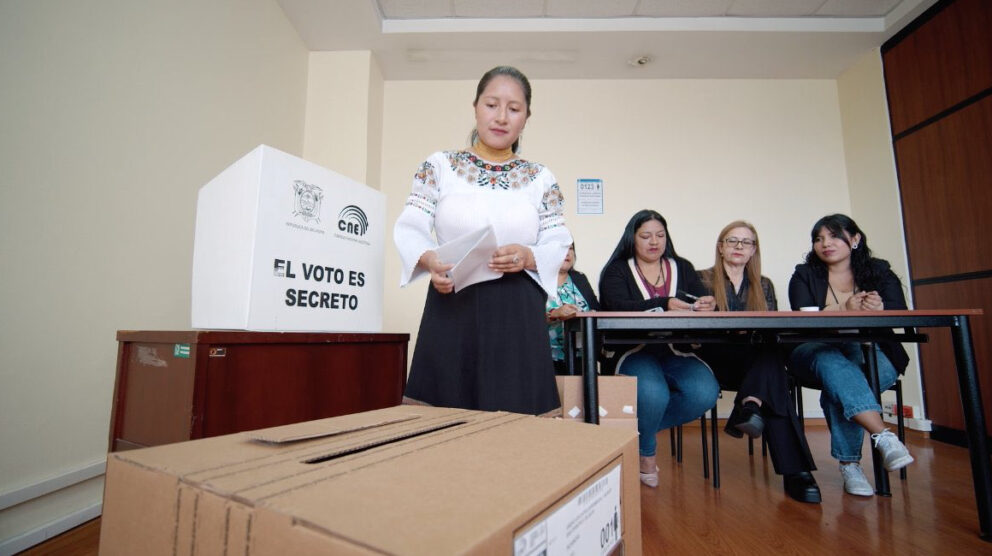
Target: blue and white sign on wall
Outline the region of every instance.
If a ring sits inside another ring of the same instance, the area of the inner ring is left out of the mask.
[[[577,192],[576,196],[577,202],[577,214],[603,214],[603,189],[604,187],[602,179],[579,178],[577,181]]]

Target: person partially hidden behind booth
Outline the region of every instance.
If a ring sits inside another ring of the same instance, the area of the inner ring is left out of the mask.
[[[861,343],[821,343],[802,343],[792,351],[788,363],[789,370],[803,385],[822,389],[820,400],[831,435],[831,455],[839,461],[845,491],[853,495],[871,496],[874,492],[860,465],[864,430],[870,433],[872,446],[880,453],[886,470],[895,471],[911,463],[913,458],[898,437],[886,428],[880,414],[881,410],[863,371],[864,357]],[[867,236],[849,216],[838,214],[822,217],[811,230],[812,249],[803,264],[797,265],[789,285],[789,298],[793,310],[815,308],[826,311],[864,311],[903,310],[907,308],[901,281],[892,271],[888,262],[873,257],[868,245]],[[908,364],[908,355],[900,343],[892,341],[875,344],[880,389],[885,390],[892,386]]]
[[[584,274],[574,269],[575,257],[574,242],[569,248],[564,261],[558,272],[558,281],[557,298],[549,296],[546,305],[546,318],[550,340],[551,352],[556,374],[569,374],[566,363],[564,340],[564,328],[563,321],[573,318],[578,312],[599,310],[600,306],[588,280]]]
[[[739,438],[746,434],[753,438],[765,435],[775,471],[784,477],[784,489],[789,496],[801,502],[816,503],[821,502],[821,492],[811,472],[815,465],[790,393],[788,378],[785,370],[784,353],[778,345],[766,343],[743,344],[704,344],[698,353],[711,367],[721,386],[737,392],[733,409],[725,429],[727,433]],[[714,297],[718,311],[777,311],[777,301],[773,285],[767,277],[761,275],[761,250],[756,229],[746,221],[733,221],[721,230],[716,243],[714,267],[699,271],[700,279]]]
[[[564,223],[562,196],[554,175],[542,165],[518,157],[519,138],[530,114],[531,88],[527,78],[516,68],[501,66],[488,71],[478,83],[474,105],[476,125],[470,149],[433,153],[414,175],[412,191],[394,228],[394,240],[402,261],[401,286],[422,275],[430,275],[430,283],[405,393],[405,402],[460,408],[540,414],[556,409],[559,404],[544,313],[546,297],[556,295],[558,271],[572,238]],[[462,288],[448,275],[456,261],[441,259],[437,252],[439,246],[492,225],[498,246],[489,259],[488,268],[502,276]]]
[[[603,309],[610,311],[712,311],[715,307],[715,299],[707,293],[692,264],[676,254],[665,219],[654,210],[641,210],[631,218],[601,274],[599,290]],[[719,386],[710,369],[692,353],[683,353],[668,344],[638,345],[621,354],[617,366],[617,373],[637,377],[637,411],[639,435],[640,477],[643,484],[655,488],[658,484],[658,469],[656,463],[656,436],[659,431],[694,420],[715,405],[719,392]],[[688,293],[688,300],[676,296]]]

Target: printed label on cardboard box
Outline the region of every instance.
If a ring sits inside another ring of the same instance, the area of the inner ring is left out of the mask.
[[[570,554],[606,555],[619,543],[623,533],[620,494],[622,489],[621,480],[621,466],[617,465],[598,480],[578,494],[549,516],[514,538],[514,556],[546,555],[550,556]]]

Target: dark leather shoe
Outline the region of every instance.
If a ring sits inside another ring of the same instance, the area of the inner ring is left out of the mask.
[[[724,428],[725,433],[735,438],[743,438],[743,433],[735,426],[741,421],[740,410],[739,406],[734,406],[730,415],[728,418]]]
[[[736,438],[740,438],[745,434],[752,438],[757,438],[761,436],[764,426],[764,420],[760,413],[760,406],[753,402],[749,401],[744,404],[740,407],[735,407],[730,416],[725,427],[725,432]]]
[[[820,490],[813,476],[810,472],[799,472],[801,473],[789,474],[784,475],[784,487],[787,494],[795,500],[806,503],[821,503],[821,495]]]

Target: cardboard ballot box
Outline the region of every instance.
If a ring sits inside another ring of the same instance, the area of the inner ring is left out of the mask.
[[[494,553],[523,555],[641,553],[641,537],[637,437],[632,431],[501,412],[485,412],[418,406],[398,406],[387,409],[108,455],[99,553],[107,555],[240,554],[262,555],[349,554],[439,554]]]
[[[612,375],[608,376],[598,376],[598,395],[600,424],[619,427],[637,432],[637,378],[631,376]],[[556,376],[559,396],[562,404],[562,418],[585,422],[583,376]]]
[[[203,186],[198,195],[192,278],[192,324],[193,328],[268,331],[380,332],[382,327],[382,283],[386,223],[384,194],[340,174],[262,144]]]

